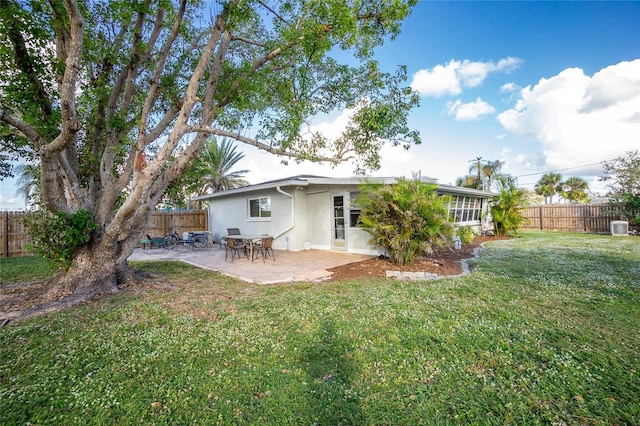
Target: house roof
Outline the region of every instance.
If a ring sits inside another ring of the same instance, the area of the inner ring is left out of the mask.
[[[359,185],[367,183],[392,184],[396,183],[403,178],[389,177],[366,177],[360,176],[341,178],[326,177],[311,175],[297,175],[295,176],[273,180],[238,188],[195,197],[193,200],[204,200],[222,197],[226,197],[238,194],[258,191],[280,187],[305,187],[311,185]],[[485,191],[449,185],[438,184],[438,193],[457,195],[467,195],[484,198],[492,198],[495,194]]]

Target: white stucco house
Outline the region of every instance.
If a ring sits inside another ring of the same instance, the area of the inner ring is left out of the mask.
[[[215,242],[227,234],[227,228],[239,228],[242,234],[268,234],[274,236],[273,248],[283,250],[301,250],[306,249],[341,250],[353,253],[378,255],[378,249],[368,245],[369,234],[356,226],[360,211],[359,207],[353,202],[359,193],[361,184],[369,182],[392,184],[398,182],[398,178],[377,178],[365,177],[333,178],[305,175],[300,175],[202,196],[197,198],[208,204],[208,223]],[[449,208],[451,215],[458,224],[471,226],[480,232],[481,218],[488,209],[488,201],[495,195],[489,192],[448,185],[438,185],[438,193],[452,196]]]

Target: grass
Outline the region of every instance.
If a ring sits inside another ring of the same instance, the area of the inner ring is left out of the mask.
[[[54,274],[57,270],[56,266],[39,256],[27,256],[23,257],[0,258],[0,285],[9,283],[37,281],[45,279]]]
[[[376,280],[256,286],[177,263],[139,263],[135,266],[156,273],[156,281],[176,285],[180,290],[138,289],[45,318],[27,321],[0,330],[0,411],[3,424],[273,424],[277,425],[400,424],[636,424],[640,423],[640,239],[578,234],[528,233],[517,239],[492,243],[474,264],[473,274],[460,278],[420,282]]]

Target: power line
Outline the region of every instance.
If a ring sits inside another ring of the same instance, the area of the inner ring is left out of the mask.
[[[513,176],[517,178],[522,177],[533,176],[541,174],[552,173],[560,172],[568,170],[578,169],[596,165],[599,165],[604,163],[608,161],[614,161],[612,160],[604,160],[594,163],[577,166],[560,169],[547,171],[538,172]]]

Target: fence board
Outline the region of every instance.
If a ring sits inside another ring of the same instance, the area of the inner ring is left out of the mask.
[[[527,207],[523,211],[523,217],[527,218],[529,222],[522,227],[526,228],[533,229],[579,232],[610,233],[610,222],[613,220],[619,220],[623,218],[621,212],[615,205],[602,203],[600,204],[575,204],[535,205]]]
[[[0,257],[21,256],[29,254],[26,249],[27,241],[26,231],[21,219],[24,215],[24,212],[2,211],[0,214]]]
[[[172,233],[174,226],[179,226],[178,233],[187,232],[208,230],[208,217],[205,210],[198,210],[196,211],[172,212],[154,212],[150,215],[148,224],[145,233],[142,235],[163,236]],[[0,257],[13,257],[31,255],[26,249],[28,242],[26,231],[21,219],[26,213],[22,211],[2,211],[0,214]]]

